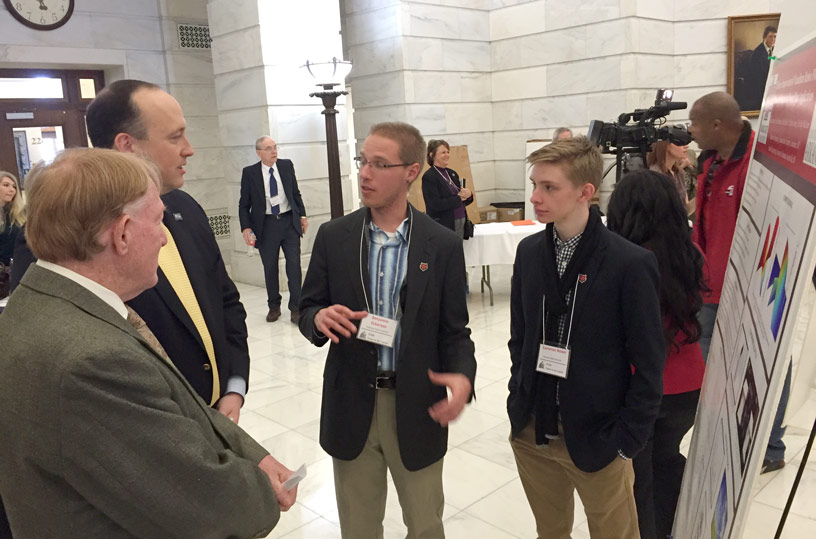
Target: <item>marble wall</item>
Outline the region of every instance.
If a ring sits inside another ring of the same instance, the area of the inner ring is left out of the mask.
[[[84,0],[76,4],[73,16],[63,27],[50,31],[39,31],[28,28],[11,17],[4,4],[0,6],[0,67],[15,68],[36,67],[66,69],[104,69],[107,82],[127,77],[144,79],[163,85],[167,84],[162,25],[162,12],[157,0],[130,0],[126,2],[112,2],[104,0]]]
[[[354,66],[350,77],[354,103],[354,126],[356,139],[361,143],[373,123],[389,120],[406,121],[417,126],[426,139],[443,138],[451,144],[468,146],[473,176],[479,193],[491,193],[494,188],[494,152],[489,21],[489,1],[444,0],[439,2],[378,0],[345,0],[345,43]]]
[[[657,87],[677,88],[675,99],[691,102],[710,91],[726,89],[727,16],[781,11],[783,0],[692,0],[681,4],[671,0],[473,0],[446,0],[433,2],[417,0],[346,0],[346,43],[355,62],[352,84],[355,100],[355,132],[360,139],[370,124],[390,117],[416,123],[424,133],[469,146],[480,202],[523,200],[525,140],[550,137],[554,127],[566,126],[583,133],[592,119],[612,120],[620,113],[651,105]],[[686,121],[687,111],[677,111],[668,118],[674,122]],[[611,187],[606,181],[602,191],[604,201]]]
[[[208,215],[229,214],[229,205],[225,196],[225,173],[223,163],[223,150],[219,136],[212,54],[210,50],[181,49],[178,37],[178,24],[208,25],[206,0],[158,0],[167,89],[180,103],[188,125],[188,136],[196,154],[189,159],[183,189],[196,199]],[[231,262],[231,239],[218,239],[226,264]]]
[[[726,89],[727,16],[781,11],[782,0],[737,0],[676,2],[669,0],[591,0],[575,3],[564,0],[536,0],[492,9],[490,13],[495,139],[496,197],[516,196],[524,177],[522,140],[526,138],[549,138],[554,128],[564,124],[577,132],[585,132],[591,119],[611,121],[620,113],[652,105],[656,87],[676,88],[674,100],[692,102],[707,92]],[[685,122],[689,112],[685,110],[671,113],[670,122]],[[602,204],[607,197],[614,179],[607,179],[602,188]]]
[[[319,99],[309,97],[309,93],[317,91],[314,81],[301,66],[307,61],[326,61],[333,55],[341,57],[339,9],[336,2],[324,0],[302,0],[297,3],[275,3],[264,0],[208,0],[215,89],[214,110],[217,114],[227,192],[225,198],[231,218],[232,239],[229,246],[232,274],[240,282],[263,285],[263,269],[259,256],[249,257],[243,241],[238,218],[238,205],[242,168],[259,161],[253,146],[256,138],[268,134],[278,143],[279,157],[293,160],[310,227],[301,243],[302,267],[306,268],[316,232],[321,224],[330,219],[325,119]],[[350,158],[345,135],[348,131],[344,100],[341,96],[338,105],[337,127],[340,144],[340,161],[346,211],[352,207],[352,187],[349,178]],[[286,290],[283,256],[280,260],[281,289]],[[326,15],[317,22],[311,15],[321,9]],[[315,35],[329,36],[328,40],[316,40]]]
[[[0,67],[46,67],[62,69],[102,69],[107,83],[124,78],[142,79],[161,85],[177,98],[184,111],[188,124],[188,134],[197,154],[190,159],[184,186],[210,214],[225,212],[223,178],[221,167],[221,146],[218,133],[211,52],[207,50],[183,50],[178,46],[177,23],[208,24],[205,0],[130,0],[126,2],[112,2],[104,0],[84,0],[76,3],[73,17],[61,28],[46,32],[29,29],[11,18],[4,6],[0,7]]]

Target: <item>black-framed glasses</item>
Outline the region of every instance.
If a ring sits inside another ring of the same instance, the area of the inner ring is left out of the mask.
[[[409,163],[401,163],[393,164],[387,163],[380,161],[370,161],[363,157],[358,156],[353,158],[358,170],[362,170],[366,165],[370,165],[377,170],[384,170],[395,167],[405,167],[412,165]]]

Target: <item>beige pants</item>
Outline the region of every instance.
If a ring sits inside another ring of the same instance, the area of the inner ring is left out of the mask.
[[[616,458],[604,468],[596,472],[590,473],[579,470],[573,462],[567,450],[563,436],[540,448],[536,447],[534,424],[532,420],[524,429],[519,436],[511,441],[521,481],[536,521],[538,539],[570,539],[572,530],[574,510],[574,491],[577,490],[583,504],[592,538],[639,539],[637,513],[633,494],[634,474],[631,460]]]
[[[405,539],[444,539],[442,520],[444,498],[442,484],[443,459],[418,471],[409,471],[404,467],[400,455],[396,429],[395,391],[382,389],[377,391],[375,408],[367,441],[361,454],[352,461],[333,459],[335,485],[342,539],[382,539],[387,489],[387,469],[391,473],[398,495],[408,533]]]

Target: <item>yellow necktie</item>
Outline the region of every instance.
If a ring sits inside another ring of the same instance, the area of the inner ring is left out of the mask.
[[[220,380],[211,336],[206,325],[203,315],[173,237],[169,230],[162,224],[168,243],[159,251],[159,265],[184,307],[198,331],[204,344],[210,363],[213,377],[211,405],[215,404],[220,396]]]

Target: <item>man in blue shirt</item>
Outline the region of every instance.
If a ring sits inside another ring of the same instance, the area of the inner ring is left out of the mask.
[[[472,394],[476,368],[466,306],[464,256],[460,238],[411,206],[407,200],[408,190],[420,171],[425,152],[425,142],[416,127],[401,123],[384,123],[373,126],[356,160],[360,170],[360,191],[364,208],[323,225],[318,232],[302,291],[300,330],[317,347],[331,341],[324,374],[320,443],[333,458],[335,485],[343,539],[382,538],[388,470],[399,494],[409,538],[443,538],[442,460],[447,448],[447,425],[460,414]]]

